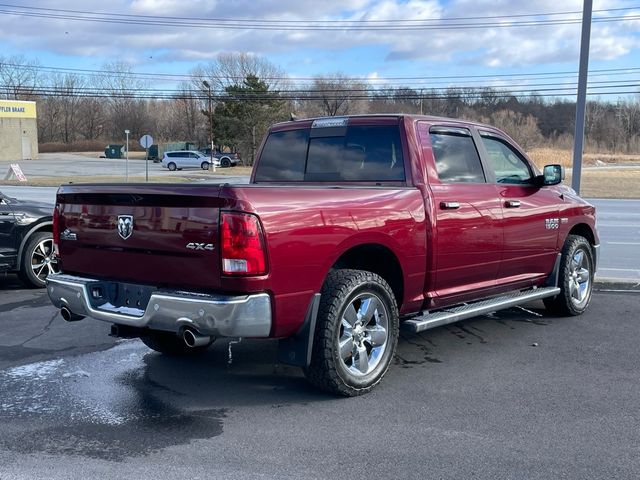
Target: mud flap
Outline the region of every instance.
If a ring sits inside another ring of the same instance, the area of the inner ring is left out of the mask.
[[[307,311],[304,322],[297,334],[292,337],[280,339],[278,346],[278,362],[284,364],[305,368],[310,364],[317,316],[321,294],[317,293],[312,298]]]
[[[557,287],[559,280],[559,273],[561,261],[561,257],[562,257],[561,253],[558,253],[555,262],[553,269],[551,273],[547,279],[544,286],[551,287]]]

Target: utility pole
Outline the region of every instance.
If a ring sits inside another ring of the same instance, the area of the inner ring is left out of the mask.
[[[584,135],[587,85],[591,22],[592,18],[592,0],[584,0],[582,20],[582,27],[578,85],[575,126],[573,158],[572,181],[572,187],[578,194],[580,191],[581,175],[584,144]]]
[[[213,153],[214,148],[213,143],[213,118],[212,103],[211,86],[206,80],[202,80],[203,85],[207,88],[208,98],[209,127],[209,136],[210,158],[210,170],[215,170],[213,162]]]
[[[130,130],[126,129],[128,130],[125,130],[126,138],[126,150],[125,171],[125,182],[128,182],[128,171],[129,151],[129,138]]]

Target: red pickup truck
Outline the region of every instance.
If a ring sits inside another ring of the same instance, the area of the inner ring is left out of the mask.
[[[61,273],[48,276],[48,295],[66,320],[78,320],[86,316],[112,323],[112,335],[140,338],[150,348],[169,355],[202,352],[218,337],[279,338],[279,361],[302,367],[313,385],[341,395],[357,395],[369,391],[382,379],[394,354],[400,327],[420,331],[540,298],[554,315],[579,315],[589,306],[599,244],[595,223],[595,209],[562,184],[562,167],[549,164],[541,173],[509,136],[491,126],[444,118],[404,115],[319,118],[275,124],[265,137],[248,185],[210,184],[110,184],[64,185],[59,188],[54,215],[54,234]]]

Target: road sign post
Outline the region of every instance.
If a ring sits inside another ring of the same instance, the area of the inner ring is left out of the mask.
[[[130,130],[126,129],[128,130],[125,130],[126,140],[126,150],[125,171],[125,182],[128,182],[128,171],[129,151],[129,138]]]
[[[148,157],[149,147],[154,144],[153,143],[153,139],[151,135],[145,134],[140,138],[139,142],[142,147],[145,148],[145,177],[147,183],[148,181]]]

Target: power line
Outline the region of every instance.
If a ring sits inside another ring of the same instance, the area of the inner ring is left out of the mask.
[[[250,93],[232,96],[217,93],[211,96],[217,101],[258,101],[291,100],[298,101],[321,100],[338,96],[348,98],[352,100],[376,100],[391,99],[395,100],[444,99],[461,99],[486,98],[486,92],[449,92],[445,90],[440,93],[434,92],[418,95],[395,95],[384,92],[355,92],[323,92],[329,94],[324,96],[321,92],[307,91],[272,93]],[[4,91],[6,95],[12,95],[17,92],[22,95],[36,97],[40,96],[58,98],[113,98],[147,100],[174,100],[178,99],[199,100],[205,100],[209,97],[200,92],[196,95],[183,93],[173,94],[162,93],[154,94],[124,91],[118,92],[104,92],[98,91],[70,92],[50,91],[43,89],[16,89],[0,87],[0,91]],[[516,90],[496,92],[488,96],[493,99],[552,97],[564,97],[576,93],[576,87],[556,88],[530,90]],[[611,88],[613,86],[606,85],[589,87],[588,96],[627,95],[637,93],[637,90],[595,91]],[[635,88],[640,87],[640,83],[619,85],[615,88]]]
[[[581,22],[580,16],[572,18],[540,20],[494,21],[484,21],[488,20],[521,18],[534,16],[524,14],[520,16],[512,15],[485,17],[466,17],[467,20],[473,18],[483,21],[464,22],[438,19],[412,19],[412,23],[400,23],[407,20],[387,20],[382,23],[371,24],[364,20],[348,21],[343,19],[339,25],[336,21],[329,23],[321,23],[309,21],[290,23],[292,21],[267,20],[238,20],[216,19],[218,21],[195,19],[184,17],[168,17],[103,13],[76,10],[50,9],[38,7],[25,7],[9,4],[0,4],[5,7],[0,12],[8,15],[99,23],[104,23],[192,28],[246,30],[329,31],[339,31],[343,30],[356,31],[445,30],[489,28],[503,28],[564,25],[576,24]],[[593,18],[592,22],[607,22],[628,21],[640,19],[640,15],[624,15],[620,16],[605,16]],[[622,10],[633,10],[638,7],[628,7]],[[604,9],[600,12],[617,11]],[[556,14],[537,14],[540,16]],[[20,10],[6,10],[11,8]]]
[[[113,93],[123,92],[152,94],[157,93],[169,95],[176,94],[202,94],[203,90],[199,89],[169,89],[134,87],[129,88],[109,87],[54,85],[39,85],[34,87],[41,91],[67,93],[81,92],[86,91],[90,92]],[[378,87],[370,86],[360,88],[356,87],[318,88],[309,89],[301,88],[279,89],[268,90],[270,94],[313,93],[338,93],[367,92],[371,93],[402,92],[412,89],[417,97],[420,91],[431,90],[430,88],[414,89],[406,86],[392,87],[382,86]],[[607,88],[640,86],[640,78],[631,80],[610,80],[593,81],[589,84],[595,88]],[[536,90],[544,87],[544,90],[563,90],[576,88],[569,81],[560,83],[537,83],[520,86],[527,91]],[[483,94],[490,95],[494,92],[496,93],[514,91],[504,87],[497,87],[489,85],[469,87],[452,85],[448,87],[432,90],[453,90],[470,88]],[[20,85],[5,84],[2,88],[15,89],[24,87]],[[224,89],[214,89],[213,92],[219,95],[228,95]],[[252,95],[253,91],[246,94]]]
[[[523,73],[460,75],[393,76],[372,78],[349,76],[341,77],[337,80],[379,82],[413,80],[426,81],[435,80],[494,79],[505,79],[516,80],[520,78],[534,80],[556,77],[577,76],[578,71],[557,71],[553,72]],[[66,73],[78,73],[84,76],[95,76],[104,77],[110,75],[121,75],[136,78],[150,79],[158,78],[169,81],[184,81],[199,80],[200,76],[193,74],[180,74],[149,72],[130,72],[119,70],[107,70],[31,65],[6,62],[0,64],[17,68],[29,68],[46,71]],[[629,68],[601,69],[593,69],[589,71],[590,76],[610,76],[631,74],[640,71],[639,66]],[[332,80],[332,77],[321,77],[260,76],[260,80],[269,80],[312,81],[319,79]],[[219,78],[220,80],[241,81],[246,78],[238,76],[225,76]]]
[[[432,21],[443,22],[450,21],[496,19],[555,16],[583,14],[581,10],[554,12],[546,12],[519,14],[498,15],[455,17],[445,17],[430,19],[397,19],[377,20],[355,19],[313,20],[278,20],[231,18],[213,18],[166,16],[87,11],[67,9],[63,9],[29,6],[0,3],[0,7],[15,8],[24,10],[92,15],[101,15],[107,17],[142,19],[171,20],[186,20],[192,22],[248,22],[260,24],[295,24],[300,23],[319,24],[328,23],[369,24],[388,23],[392,22],[402,23]],[[637,10],[639,6],[592,10],[597,13],[604,13]]]

